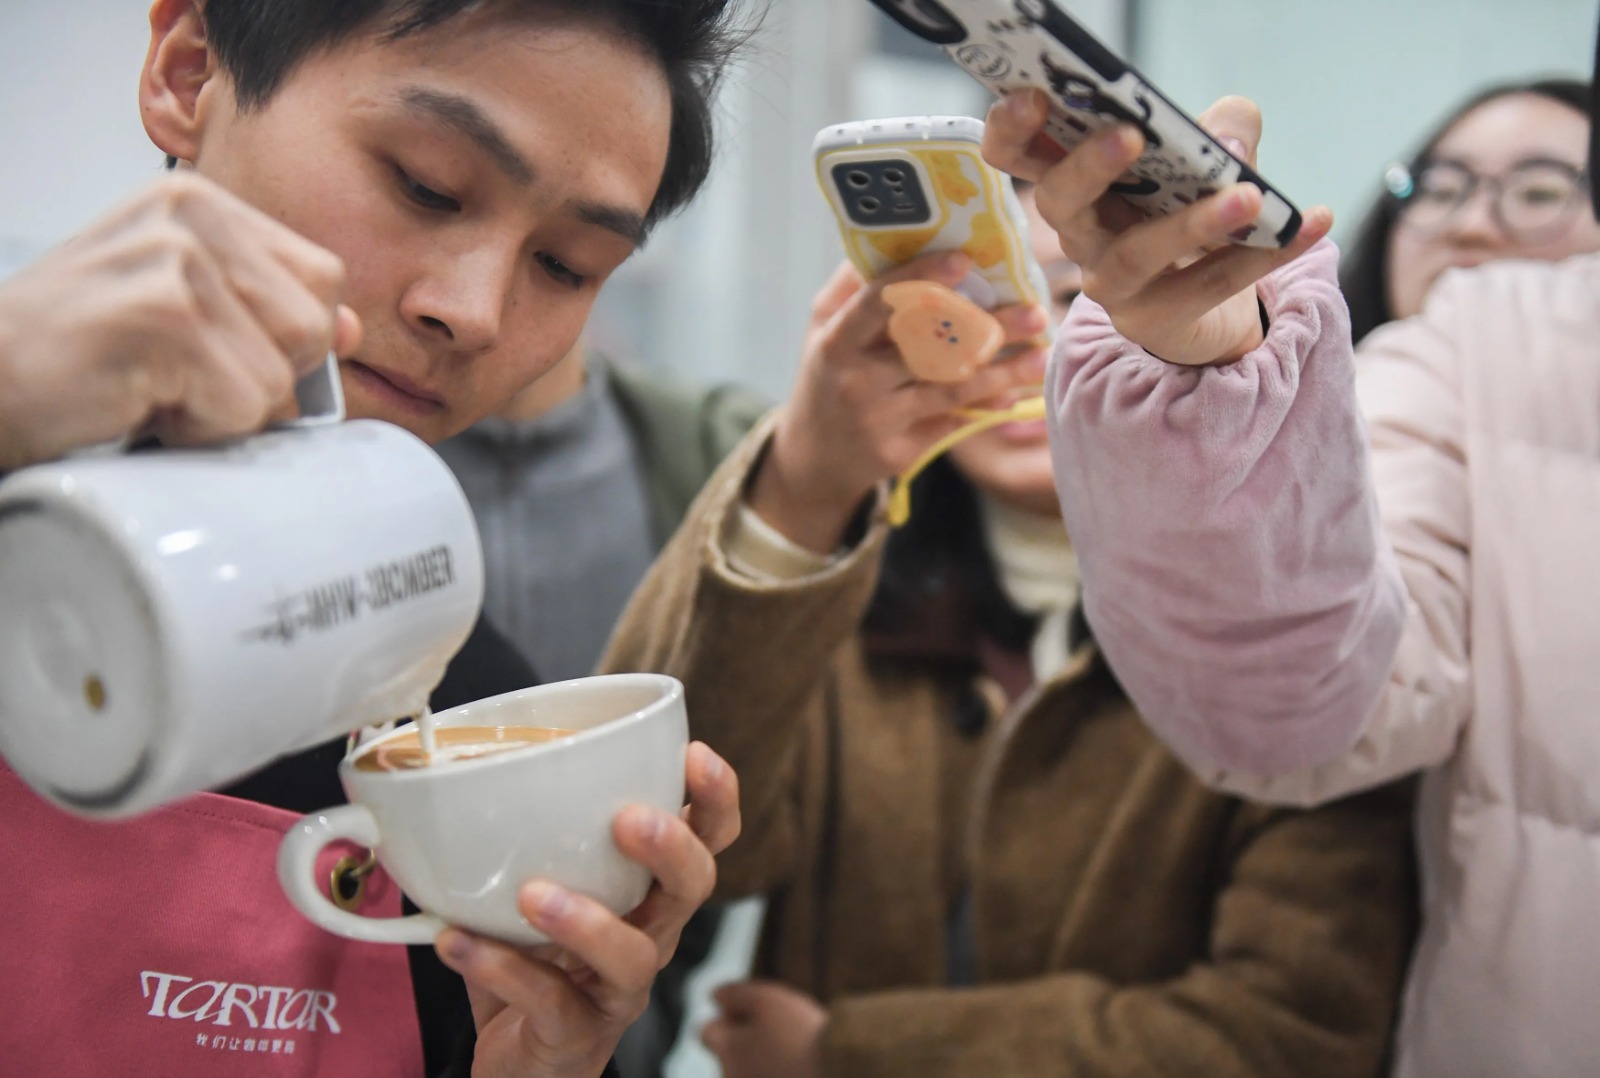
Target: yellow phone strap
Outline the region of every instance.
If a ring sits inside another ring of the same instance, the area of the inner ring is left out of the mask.
[[[999,410],[961,410],[954,414],[971,420],[934,444],[895,479],[887,507],[887,518],[892,527],[900,527],[909,519],[911,511],[910,486],[915,479],[928,465],[965,439],[1007,422],[1044,419],[1046,415],[1046,399],[1042,395],[1018,401],[1008,408]]]

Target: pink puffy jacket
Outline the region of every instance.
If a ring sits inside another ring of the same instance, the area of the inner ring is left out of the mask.
[[[1260,286],[1273,325],[1263,346],[1230,367],[1196,369],[1168,366],[1117,334],[1100,306],[1080,300],[1065,326],[1048,379],[1056,471],[1064,512],[1081,560],[1088,618],[1116,672],[1150,723],[1208,782],[1249,796],[1292,803],[1320,802],[1418,769],[1427,769],[1419,815],[1426,920],[1402,1015],[1397,1073],[1408,1076],[1600,1074],[1600,612],[1600,257],[1550,263],[1504,263],[1444,278],[1422,316],[1375,333],[1353,357],[1332,244],[1322,245]]]

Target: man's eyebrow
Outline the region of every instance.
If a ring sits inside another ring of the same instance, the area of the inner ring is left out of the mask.
[[[648,230],[645,220],[640,214],[626,208],[593,202],[577,202],[572,209],[578,218],[586,223],[605,229],[627,240],[635,247],[643,246]]]
[[[467,97],[413,85],[400,91],[398,97],[405,106],[413,111],[423,113],[463,134],[477,145],[506,176],[520,186],[529,186],[535,179],[533,167],[512,145],[503,132],[476,103]]]

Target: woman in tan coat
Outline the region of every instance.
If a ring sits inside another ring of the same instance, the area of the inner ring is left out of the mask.
[[[1009,426],[968,442],[917,483],[910,528],[890,536],[871,492],[952,425],[945,413],[1039,379],[1036,354],[998,363],[958,390],[913,382],[886,340],[879,290],[843,270],[819,300],[795,397],[720,469],[636,597],[613,643],[610,667],[665,670],[685,679],[694,731],[727,757],[741,776],[744,836],[719,859],[721,894],[772,896],[754,982],[721,989],[722,1014],[704,1033],[730,1078],[1145,1074],[1347,1076],[1379,1074],[1414,925],[1406,790],[1392,787],[1309,812],[1255,807],[1205,788],[1146,730],[1104,662],[1078,610],[1073,555],[1057,513],[1043,424]],[[1045,316],[1035,309],[1002,315],[1013,340],[1039,333]],[[966,267],[928,259],[898,273],[956,282]]]

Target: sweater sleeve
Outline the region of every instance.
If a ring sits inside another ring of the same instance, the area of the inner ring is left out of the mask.
[[[1461,295],[1462,278],[1447,276],[1436,286],[1424,314],[1373,333],[1357,355],[1357,395],[1369,429],[1373,477],[1384,534],[1405,583],[1404,631],[1377,705],[1351,751],[1320,766],[1283,774],[1266,775],[1219,769],[1202,777],[1211,784],[1246,796],[1280,803],[1309,804],[1444,761],[1451,755],[1472,713],[1469,671],[1469,631],[1471,506],[1461,372],[1463,305],[1483,299]]]
[[[728,761],[740,779],[741,837],[718,858],[718,896],[731,897],[769,892],[786,883],[799,850],[803,828],[800,791],[805,775],[808,724],[827,694],[831,659],[853,636],[872,594],[886,527],[875,522],[861,542],[828,563],[824,570],[793,579],[755,578],[730,564],[727,539],[737,523],[744,490],[771,436],[771,420],[754,431],[717,471],[629,603],[601,666],[604,671],[647,670],[670,674],[683,680],[692,736],[705,741]]]
[[[1156,732],[1195,770],[1215,781],[1251,787],[1254,776],[1299,775],[1350,756],[1386,694],[1408,611],[1404,582],[1380,521],[1366,427],[1356,400],[1348,315],[1335,278],[1337,251],[1325,243],[1263,282],[1259,290],[1272,322],[1263,346],[1228,367],[1193,368],[1168,365],[1117,334],[1103,308],[1081,299],[1064,327],[1047,380],[1056,475],[1064,516],[1081,558],[1086,616],[1120,680]],[[1335,786],[1371,785],[1425,760],[1384,761],[1359,777],[1339,776]],[[1304,783],[1279,792],[1287,801],[1308,797]],[[1327,786],[1316,798],[1343,792]]]
[[[1244,808],[1230,874],[1220,881],[1203,959],[1165,979],[1120,984],[1095,974],[1068,972],[968,989],[914,989],[847,997],[831,1004],[822,1042],[823,1072],[833,1078],[911,1075],[932,1078],[1001,1075],[1076,1078],[1132,1075],[1339,1078],[1379,1074],[1414,929],[1408,786],[1391,786],[1309,812]]]

